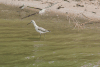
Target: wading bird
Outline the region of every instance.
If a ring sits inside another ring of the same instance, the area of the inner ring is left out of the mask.
[[[42,15],[46,12],[46,9],[43,9],[39,11],[39,14]]]
[[[18,8],[22,9],[20,10],[22,11],[17,11],[19,12],[19,16],[21,16],[21,12],[22,12],[24,8],[24,4]]]
[[[44,9],[38,8],[27,6],[27,7],[35,9],[38,9],[40,11],[38,13],[41,15],[43,15],[46,11],[45,7]]]
[[[24,3],[23,5],[19,7],[19,8],[23,10],[24,8]]]
[[[40,14],[43,15],[46,11],[46,9],[55,5],[56,4],[60,3],[61,2],[56,2],[58,3],[55,3],[51,5],[44,8],[45,9],[38,8],[27,6],[29,8],[38,9],[40,11],[29,15],[22,18],[20,19],[22,19],[32,16],[36,14]]]
[[[64,8],[64,6],[63,8],[61,4],[57,9]]]
[[[40,37],[41,39],[41,34],[46,33],[49,32],[50,32],[50,31],[36,25],[36,24],[34,20],[31,20],[31,22],[27,24],[27,25],[31,23],[33,23],[34,26],[36,31],[40,33]],[[44,38],[45,38],[45,34],[44,34]]]

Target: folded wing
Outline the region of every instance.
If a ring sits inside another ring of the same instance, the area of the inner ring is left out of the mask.
[[[50,31],[43,28],[42,27],[38,27],[38,30],[42,32],[50,32]]]

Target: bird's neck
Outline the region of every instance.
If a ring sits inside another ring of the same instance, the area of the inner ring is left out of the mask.
[[[35,24],[37,23],[32,24],[35,26],[33,27],[39,27]]]

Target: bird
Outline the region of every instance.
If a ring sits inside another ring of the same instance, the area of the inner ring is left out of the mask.
[[[41,15],[43,15],[46,11],[45,7],[44,9],[38,8],[27,6],[27,7],[35,9],[38,9],[40,11],[38,13]]]
[[[52,32],[49,30],[47,30],[43,28],[38,26],[33,19],[32,21],[31,19],[31,22],[27,24],[27,25],[31,23],[33,23],[34,26],[36,31],[40,33],[40,37],[41,39],[41,34],[44,34],[44,38],[45,38],[45,34],[43,33]]]
[[[64,8],[64,6],[63,8],[61,4],[58,8],[57,6],[57,9]]]
[[[38,14],[38,12],[31,14],[20,19],[23,19],[29,17],[33,15]]]
[[[19,8],[22,10],[17,12],[19,12],[19,16],[20,16],[22,11],[23,11],[24,7],[24,3],[23,5],[19,7]]]
[[[43,9],[39,11],[39,14],[42,15],[46,12],[46,9]]]
[[[26,6],[29,8],[38,9],[40,11],[29,15],[22,18],[20,19],[23,19],[34,15],[37,14],[43,15],[46,11],[46,9],[55,5],[58,3],[61,3],[59,2],[53,4],[49,6],[48,6],[43,9],[34,7]]]
[[[24,3],[23,5],[19,7],[19,8],[23,10],[24,8]]]
[[[45,13],[46,9],[41,9],[40,11],[29,15],[22,18],[20,19],[23,19],[31,16],[37,14],[43,15]],[[41,8],[36,8],[39,9]]]
[[[59,3],[58,1],[57,3],[53,3],[53,4],[48,6],[43,9],[34,7],[26,6],[29,8],[38,9],[39,10],[39,14],[42,15],[46,12],[47,8],[49,8],[53,6],[58,3]],[[61,8],[63,8],[62,6]]]

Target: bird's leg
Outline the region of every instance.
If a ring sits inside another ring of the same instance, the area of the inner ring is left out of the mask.
[[[19,11],[19,16],[21,16],[21,11]]]
[[[44,40],[45,38],[45,33],[44,35]]]
[[[19,12],[19,17],[20,15],[20,10]]]
[[[41,37],[41,32],[40,34],[40,39]]]
[[[41,40],[41,32],[40,34],[40,42]]]
[[[24,9],[21,10],[24,11]]]

